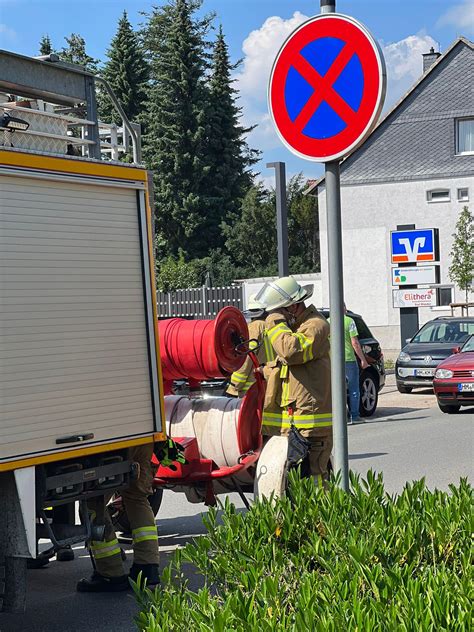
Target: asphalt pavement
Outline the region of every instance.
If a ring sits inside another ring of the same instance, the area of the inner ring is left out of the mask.
[[[474,473],[473,450],[473,433],[474,408],[464,409],[457,415],[449,415],[439,412],[433,392],[428,389],[405,395],[396,391],[393,376],[389,376],[387,384],[381,394],[377,413],[365,423],[348,428],[350,468],[363,475],[370,469],[383,473],[387,490],[391,493],[399,492],[406,482],[425,477],[429,488],[448,489],[449,483],[457,483],[461,477],[468,477],[472,481]],[[90,557],[82,547],[77,547],[75,562],[52,561],[48,568],[28,571],[28,596],[27,613],[23,615],[0,614],[0,632],[131,632],[137,629],[132,620],[137,611],[132,594],[87,595],[74,592],[76,580],[91,573]],[[183,495],[166,491],[158,519],[162,565],[166,565],[174,550],[194,537],[204,533],[201,516],[206,507],[188,503]],[[231,499],[237,507],[244,508],[237,494],[230,494]],[[191,575],[191,581],[196,585],[199,580]],[[127,550],[127,557],[131,562],[131,551]]]

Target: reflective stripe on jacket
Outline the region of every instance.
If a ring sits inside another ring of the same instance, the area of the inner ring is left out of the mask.
[[[260,319],[250,322],[248,326],[250,343],[249,344],[249,349],[255,351],[260,365],[265,364],[275,358],[275,354],[266,334],[265,321]],[[255,382],[254,371],[254,366],[250,358],[247,356],[242,366],[235,372],[231,376],[230,381],[231,383],[227,390],[230,395],[244,395]]]
[[[311,305],[298,318],[293,328],[290,328],[282,315],[278,313],[270,314],[266,320],[267,334],[276,354],[276,360],[268,364],[265,370],[267,383],[262,432],[267,435],[286,433],[291,426],[291,419],[287,410],[292,409],[294,425],[306,436],[318,436],[330,434],[332,425],[329,331],[327,320]]]

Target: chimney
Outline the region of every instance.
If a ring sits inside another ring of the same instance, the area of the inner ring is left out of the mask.
[[[441,56],[441,52],[435,52],[433,47],[431,47],[429,53],[422,54],[423,60],[423,73],[426,73],[436,60]]]

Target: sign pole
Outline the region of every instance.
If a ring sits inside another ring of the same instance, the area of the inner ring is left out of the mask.
[[[274,162],[266,164],[267,168],[274,168],[276,179],[276,202],[277,224],[277,241],[278,263],[278,276],[283,277],[289,275],[288,242],[287,198],[286,197],[286,171],[284,162]]]
[[[344,327],[342,232],[340,184],[340,160],[360,146],[375,127],[383,106],[386,84],[385,64],[380,46],[367,29],[352,17],[336,14],[336,0],[320,0],[321,13],[310,18],[294,30],[287,38],[276,55],[269,78],[268,91],[269,110],[279,136],[288,149],[301,158],[325,163],[330,310],[331,320],[331,365],[333,424],[335,466],[342,489],[349,490]],[[335,48],[334,39],[339,42]]]
[[[340,186],[340,161],[325,162],[326,204],[329,281],[330,313],[331,357],[332,410],[333,420],[334,464],[335,473],[340,475],[340,485],[343,490],[349,491],[348,443],[347,430],[347,406],[345,360],[344,327],[343,267],[341,209]],[[334,0],[321,0],[321,13],[334,13],[336,9]]]
[[[340,189],[340,161],[325,162],[327,230],[329,280],[330,314],[331,358],[332,410],[333,420],[334,466],[335,472],[340,474],[340,485],[345,491],[349,491],[348,445],[347,428],[347,406],[345,360],[344,325],[343,272],[342,231]]]

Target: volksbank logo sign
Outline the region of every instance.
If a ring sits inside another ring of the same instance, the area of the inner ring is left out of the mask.
[[[391,231],[391,257],[392,263],[409,263],[435,261],[437,257],[436,238],[436,229],[419,229],[415,230]]]

